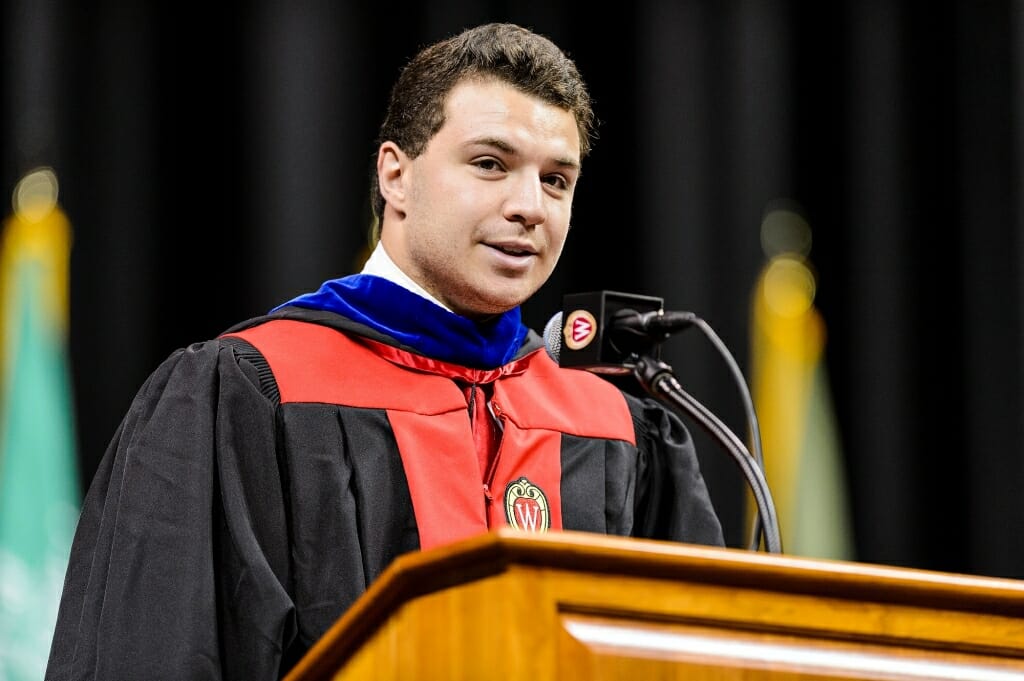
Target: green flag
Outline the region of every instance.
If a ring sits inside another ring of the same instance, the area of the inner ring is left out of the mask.
[[[56,177],[45,169],[28,174],[16,188],[14,214],[4,222],[0,246],[0,328],[2,335],[0,374],[0,679],[7,681],[39,681],[44,673],[80,500],[77,473],[73,411],[67,355],[68,279],[71,228],[56,202]]]

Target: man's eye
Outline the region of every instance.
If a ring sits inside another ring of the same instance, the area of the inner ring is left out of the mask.
[[[559,189],[568,189],[569,185],[568,181],[564,177],[560,175],[549,175],[544,178],[545,182]]]
[[[501,164],[496,159],[490,158],[482,158],[474,161],[474,165],[484,170],[501,170],[502,168]]]

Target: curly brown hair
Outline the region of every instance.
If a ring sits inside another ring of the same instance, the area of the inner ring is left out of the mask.
[[[523,27],[509,23],[490,23],[472,28],[422,49],[403,69],[392,89],[386,113],[379,132],[378,144],[393,140],[411,159],[420,155],[445,122],[444,105],[448,94],[455,85],[468,78],[497,79],[573,114],[578,125],[581,159],[589,153],[596,130],[596,121],[589,92],[573,60],[548,38]],[[373,233],[374,241],[379,234],[379,222],[383,215],[385,201],[381,194],[375,169],[371,173],[371,199],[375,222]]]

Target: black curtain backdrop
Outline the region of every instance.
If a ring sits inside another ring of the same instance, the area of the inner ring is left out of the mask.
[[[668,309],[691,310],[706,319],[747,371],[750,293],[764,260],[759,238],[762,213],[779,199],[798,203],[812,228],[819,306],[828,328],[827,359],[847,468],[858,560],[984,575],[1024,577],[1024,453],[1022,449],[1022,212],[1022,11],[1019,3],[735,0],[645,0],[609,7],[557,0],[534,3],[448,1],[422,4],[349,2],[143,3],[5,0],[0,21],[3,65],[0,86],[0,185],[7,193],[26,170],[40,164],[55,166],[73,229],[71,348],[83,482],[87,483],[137,388],[167,354],[355,268],[364,254],[368,221],[367,180],[376,128],[397,69],[421,45],[481,21],[512,20],[549,35],[572,54],[591,85],[602,127],[578,190],[572,229],[560,270],[524,309],[528,323],[540,330],[570,292],[605,289],[661,296]],[[720,357],[702,336],[672,337],[661,349],[685,388],[740,433],[746,432],[740,396]],[[701,459],[732,546],[745,546],[744,480],[733,462],[695,428]]]

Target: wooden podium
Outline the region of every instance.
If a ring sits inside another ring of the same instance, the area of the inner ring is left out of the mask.
[[[753,679],[885,679],[1005,681],[1024,678],[1024,582],[770,554],[568,532],[530,534],[501,530],[446,547],[401,556],[293,669],[285,681],[342,680],[546,680]]]

